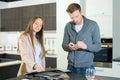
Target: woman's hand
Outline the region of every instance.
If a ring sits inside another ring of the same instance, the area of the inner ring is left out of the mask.
[[[36,69],[38,73],[39,72],[44,71],[44,68],[41,66],[37,64],[35,64],[34,67],[35,71]]]

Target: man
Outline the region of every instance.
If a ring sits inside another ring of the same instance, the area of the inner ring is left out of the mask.
[[[100,32],[99,29],[98,24],[94,21],[88,19],[84,16],[82,14],[81,8],[79,4],[73,3],[69,5],[66,11],[67,11],[69,15],[72,20],[73,21],[68,22],[65,27],[64,36],[62,46],[64,50],[68,52],[68,58],[67,56],[68,62],[68,70],[72,71],[70,72],[80,73],[84,74],[86,69],[89,68],[95,69],[94,68],[93,62],[94,56],[94,52],[96,52],[100,50],[101,48]]]

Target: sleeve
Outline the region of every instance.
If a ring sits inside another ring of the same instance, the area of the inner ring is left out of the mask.
[[[43,64],[43,68],[45,69],[46,67],[45,61],[46,63],[45,58],[44,56],[42,60]]]
[[[64,33],[62,45],[63,50],[67,51],[71,51],[70,50],[68,46],[69,42],[70,38],[69,40],[70,37],[69,36],[67,26],[69,25],[66,25],[64,31]]]
[[[94,52],[98,52],[101,48],[101,44],[100,33],[99,27],[97,23],[96,22],[92,25],[94,26],[92,33],[92,44],[91,45],[87,45],[87,50]]]
[[[27,65],[25,66],[30,66],[30,67],[32,70],[35,63],[34,60],[34,56],[32,54],[32,57],[29,53],[28,45],[29,47],[28,43],[28,39],[27,36],[21,36],[18,41],[18,46],[19,44],[18,48],[19,46],[19,50],[18,50],[21,56],[22,61]]]

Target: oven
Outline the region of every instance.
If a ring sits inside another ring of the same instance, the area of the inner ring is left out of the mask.
[[[108,67],[109,68],[110,67],[111,69],[112,65],[112,38],[101,38],[101,50],[95,53],[94,54],[94,60],[95,66],[104,67]]]

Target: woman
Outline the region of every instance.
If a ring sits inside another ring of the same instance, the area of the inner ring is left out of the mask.
[[[22,61],[21,65],[19,69],[17,77],[18,76],[20,76],[26,74],[24,73],[29,73],[37,71],[38,72],[44,71],[45,69],[45,49],[43,43],[43,21],[41,17],[37,16],[37,17],[30,18],[32,19],[30,20],[26,29],[21,35],[19,38],[18,43],[18,52],[20,53]]]

